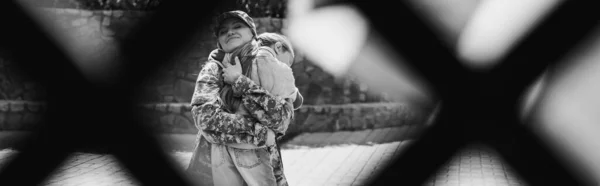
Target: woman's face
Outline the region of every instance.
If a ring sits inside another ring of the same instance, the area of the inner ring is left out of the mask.
[[[218,42],[222,48],[226,52],[231,52],[238,47],[252,40],[252,32],[250,28],[246,24],[240,20],[236,18],[228,18],[222,23],[218,31]]]

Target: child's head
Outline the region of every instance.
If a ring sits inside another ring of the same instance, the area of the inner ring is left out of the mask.
[[[257,38],[261,46],[266,46],[272,48],[276,53],[276,58],[282,62],[287,64],[290,66],[293,64],[294,60],[294,52],[291,44],[288,39],[284,36],[276,33],[261,33]]]
[[[216,20],[217,24],[213,31],[217,39],[218,45],[223,51],[227,52],[231,52],[241,46],[255,39],[256,35],[256,27],[252,18],[242,11],[237,10],[223,13]]]

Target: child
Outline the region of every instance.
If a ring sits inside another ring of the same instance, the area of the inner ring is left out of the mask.
[[[265,58],[262,60],[258,60],[254,62],[250,78],[262,87],[269,91],[273,96],[278,96],[292,100],[294,103],[294,110],[298,109],[302,104],[303,98],[295,86],[293,74],[291,67],[294,62],[294,52],[290,42],[285,36],[274,33],[264,33],[257,36],[260,47],[258,53],[258,58]],[[212,50],[209,60],[214,60],[223,65],[223,63],[218,62],[219,50]],[[225,66],[230,57],[225,57],[226,53],[220,60],[225,60]],[[237,113],[244,113],[244,110],[238,110]],[[274,56],[277,60],[271,60]],[[256,63],[260,61],[264,63]]]
[[[274,68],[272,72],[280,74],[284,77],[289,77],[290,75],[293,79],[293,72],[291,68],[294,62],[295,55],[291,44],[285,36],[274,33],[263,33],[258,36],[259,44],[264,47],[269,47],[264,49],[269,52],[271,55],[276,57],[280,63],[286,64],[278,68]],[[290,82],[278,83],[270,82],[266,81],[266,82],[260,84],[264,87],[268,86],[270,84],[282,84],[291,85],[295,87],[292,88],[284,88],[280,94],[278,90],[272,90],[278,92],[271,92],[272,94],[277,95],[282,95],[286,94],[284,90],[295,90],[294,93],[297,98],[293,98],[294,102],[294,109],[299,109],[303,102],[303,98],[294,84],[296,83],[286,84]]]
[[[268,91],[271,95],[289,100],[294,104],[294,109],[298,109],[302,104],[303,98],[295,86],[293,72],[290,66],[293,64],[294,54],[291,44],[286,37],[275,33],[263,33],[257,37],[259,46],[256,56],[258,58],[252,62],[252,66],[247,74],[252,81]],[[230,67],[239,68],[240,62],[238,61],[231,63],[231,53],[224,53],[220,48],[212,51],[208,59],[215,62],[223,67],[225,73]],[[237,108],[229,108],[228,111],[235,111],[236,114],[249,115],[243,104],[239,104]],[[238,148],[247,149],[257,148],[258,144],[231,144],[231,146]],[[286,130],[290,122],[289,118],[283,124]],[[274,141],[267,141],[266,146],[273,145]],[[276,138],[280,138],[285,133],[278,133]],[[273,130],[268,130],[267,135],[272,135]],[[234,75],[242,75],[239,73],[233,73]],[[234,135],[237,133],[225,133]],[[275,138],[267,137],[267,140]]]

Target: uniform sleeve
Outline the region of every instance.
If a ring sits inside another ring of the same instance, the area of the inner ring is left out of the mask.
[[[262,125],[276,132],[280,135],[284,135],[290,120],[293,116],[293,105],[291,101],[280,96],[275,96],[269,93],[269,92],[247,77],[242,75],[231,85],[236,95],[241,95],[243,104],[252,117],[256,118]]]
[[[196,126],[209,141],[217,143],[251,143],[259,146],[265,144],[267,133],[267,129],[259,125],[257,119],[251,117],[229,113],[222,109],[222,101],[219,95],[219,91],[223,84],[219,76],[220,70],[216,63],[207,62],[199,73],[192,99],[192,115]]]

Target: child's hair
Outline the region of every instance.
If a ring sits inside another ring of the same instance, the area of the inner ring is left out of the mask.
[[[283,48],[286,52],[290,52],[292,56],[292,60],[295,56],[294,51],[292,46],[290,42],[286,36],[275,33],[270,33],[266,32],[257,36],[258,41],[260,46],[269,46],[269,47],[278,42],[280,42],[281,43]]]

